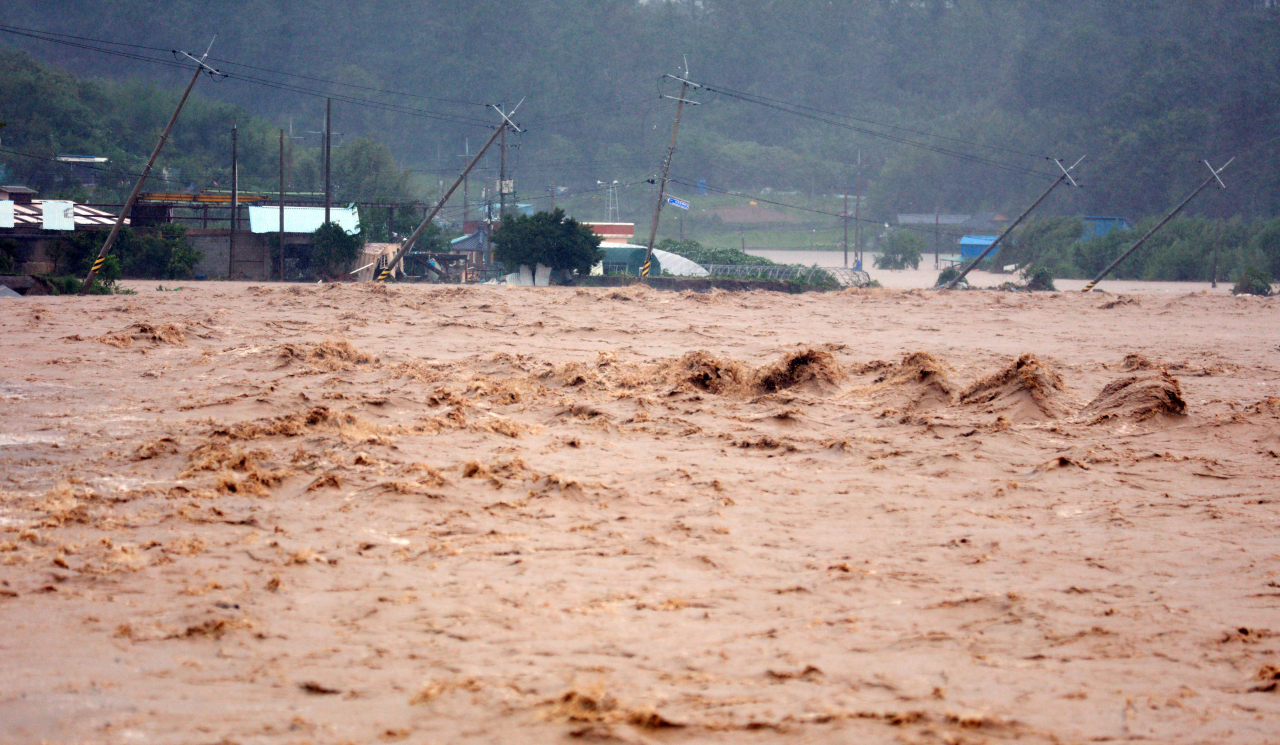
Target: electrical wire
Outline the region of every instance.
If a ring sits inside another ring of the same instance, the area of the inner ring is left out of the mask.
[[[221,58],[209,57],[212,61],[264,72],[362,90],[392,95],[416,98],[466,106],[486,107],[490,104],[406,92],[348,83],[251,65]]]
[[[460,100],[348,83],[251,65],[227,59],[210,56],[207,60],[223,64],[227,64],[254,70],[363,90],[394,95],[417,98],[461,105],[485,107],[485,103]],[[73,35],[64,33],[19,27],[0,23],[0,29],[26,35],[38,34],[83,42],[87,42],[162,52],[169,52],[174,50],[148,46]]]
[[[69,163],[53,157],[24,152],[0,147],[0,153],[14,155],[31,159],[57,163],[64,166],[80,168],[117,175],[139,178],[143,175],[139,172],[134,172],[79,163]],[[182,179],[168,179],[153,173],[148,175],[148,180],[155,180],[170,183],[183,183]]]
[[[886,221],[857,217],[850,217],[844,214],[789,204],[754,196],[737,193],[709,185],[705,186],[708,191],[788,208],[814,214],[829,216],[878,226],[887,225]],[[900,229],[912,230],[930,235],[943,234],[955,237],[963,237],[964,233],[957,233],[943,228],[923,228],[911,225],[899,225]],[[699,184],[677,177],[671,177],[669,181],[693,188],[702,188]]]
[[[965,152],[919,142],[903,137],[883,133],[864,127],[848,124],[803,111],[799,111],[744,95],[729,93],[722,89],[717,92],[726,96],[818,122],[936,153],[1018,174],[1042,178],[1058,178],[1053,174],[1026,167],[1003,162]]]
[[[584,112],[577,112],[552,116],[542,119],[533,119],[528,122],[530,126],[543,126],[554,123],[561,123],[578,119],[590,118],[595,116],[620,113],[623,109],[656,104],[658,100],[647,96],[642,98],[630,99],[605,107],[590,109]]]
[[[703,89],[733,97],[747,97],[804,110],[823,115],[904,132],[984,149],[1040,159],[1049,159],[1045,155],[1018,150],[1013,148],[990,145],[932,133],[854,116],[832,112],[802,104],[736,90],[716,85],[706,85]]]
[[[375,101],[358,97],[332,93],[279,81],[239,74],[224,74],[225,78],[297,93],[318,98],[330,98],[354,105],[468,126],[493,128],[494,123],[463,116]],[[177,61],[98,47],[76,41],[70,41],[36,33],[30,33],[0,24],[0,32],[31,38],[166,67],[190,69],[188,65]],[[177,51],[167,50],[176,55]]]

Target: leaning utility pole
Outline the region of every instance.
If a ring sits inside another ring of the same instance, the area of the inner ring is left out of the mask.
[[[990,245],[942,289],[949,290],[954,289],[962,279],[1004,240],[1021,222],[1028,215],[1058,186],[1065,181],[1070,182],[1074,186],[1079,186],[1069,174],[1086,156],[1081,156],[1070,168],[1064,168],[1059,159],[1053,159],[1063,173],[1059,178],[1029,207],[1000,234],[994,242]]]
[[[197,68],[139,178],[121,210],[114,225],[81,287],[79,294],[86,294],[96,275],[103,265],[113,244],[118,236],[124,220],[129,213],[173,128],[201,72],[208,72],[212,77],[223,74],[213,68],[206,65],[205,61],[213,44],[212,40],[205,55],[198,59],[185,52],[180,53],[197,63]]]
[[[1201,192],[1216,180],[1222,190],[1227,188],[1218,175],[1235,160],[1233,158],[1216,171],[1207,160],[1203,162],[1212,174],[1194,191],[1167,215],[1145,235],[1104,269],[1083,288],[1082,292],[1091,292],[1098,282],[1106,276],[1118,265],[1141,246],[1174,217]]]
[[[228,268],[227,278],[231,279],[234,275],[234,264],[235,242],[238,212],[238,125],[233,125],[232,138],[232,150],[231,183],[232,190],[231,203],[231,217],[229,237]]]
[[[390,276],[393,267],[397,266],[454,192],[464,181],[486,151],[508,127],[521,131],[510,118],[520,106],[518,103],[509,116],[496,106],[492,107],[501,115],[504,120],[485,144],[471,160],[462,173],[415,230],[401,245],[397,252],[373,281],[385,282]]]
[[[332,135],[331,108],[332,99],[328,97],[326,107],[326,118],[324,138],[325,148],[325,190],[324,223],[330,223],[331,185],[331,143]]]
[[[648,241],[645,258],[641,268],[641,276],[646,279],[649,275],[653,249],[659,224],[660,215],[665,199],[665,191],[668,180],[670,165],[673,157],[683,104],[699,105],[694,101],[688,101],[684,98],[689,87],[697,89],[703,86],[670,74],[663,76],[682,81],[682,87],[679,97],[674,97],[663,95],[662,98],[672,98],[678,101],[669,148],[664,161],[661,179],[658,184],[658,196],[653,218],[650,237]],[[686,77],[688,72],[686,64]]]

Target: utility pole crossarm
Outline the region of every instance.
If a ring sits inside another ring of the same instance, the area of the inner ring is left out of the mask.
[[[1194,191],[1126,251],[1113,261],[1082,289],[1083,293],[1088,293],[1117,266],[1138,249],[1187,206],[1200,193],[1216,181],[1222,189],[1227,188],[1218,175],[1235,160],[1234,156],[1220,168],[1215,170],[1207,160],[1203,161],[1210,171],[1211,175]]]

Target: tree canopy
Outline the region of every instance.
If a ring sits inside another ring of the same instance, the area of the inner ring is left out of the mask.
[[[590,228],[567,216],[561,208],[550,212],[539,212],[532,215],[508,215],[502,224],[493,234],[494,258],[513,271],[523,264],[532,267],[542,264],[554,270],[576,271],[583,275],[588,274],[593,266],[602,260],[604,255],[600,248],[601,238],[593,233]]]
[[[892,232],[881,242],[880,253],[875,256],[875,267],[881,269],[899,270],[909,268],[914,269],[918,268],[923,251],[926,247],[926,242],[918,233],[908,230],[899,229]]]
[[[65,196],[83,201],[123,201],[146,161],[180,94],[139,80],[120,83],[83,79],[33,60],[30,56],[0,48],[0,107],[9,125],[2,130],[0,152],[0,184],[19,183],[37,189],[44,197]],[[230,188],[231,126],[238,126],[240,189],[276,193],[279,182],[279,132],[276,126],[236,105],[213,101],[197,93],[189,101],[148,183],[147,191],[185,192],[189,190]],[[366,137],[351,137],[334,144],[331,169],[335,200],[405,200],[412,197],[409,173],[397,166],[388,145]],[[290,190],[316,192],[323,190],[323,156],[316,139],[290,147]],[[56,162],[57,155],[86,154],[108,158],[107,164],[85,167]],[[84,182],[97,185],[91,195]]]
[[[341,226],[327,221],[314,231],[312,244],[307,268],[313,276],[338,279],[352,268],[352,263],[359,257],[363,241],[359,235],[348,234]]]
[[[189,180],[225,183],[227,134],[233,116],[261,117],[273,124],[241,129],[249,174],[270,177],[277,128],[293,122],[309,153],[317,146],[326,96],[332,96],[341,149],[361,136],[376,140],[433,188],[497,121],[487,102],[527,99],[518,116],[529,129],[509,170],[525,193],[553,183],[574,187],[651,178],[666,146],[665,135],[678,85],[658,76],[681,71],[687,54],[692,78],[715,89],[693,93],[704,105],[686,111],[674,172],[681,180],[703,178],[727,190],[838,191],[862,183],[873,220],[904,212],[1009,211],[1028,204],[1057,172],[1044,158],[1088,156],[1078,173],[1088,188],[1063,190],[1044,205],[1046,213],[1145,216],[1166,210],[1204,176],[1200,160],[1241,157],[1224,175],[1232,189],[1192,205],[1189,213],[1253,219],[1280,215],[1280,118],[1280,4],[1270,0],[1077,0],[796,0],[476,0],[467,3],[312,0],[260,0],[228,4],[171,0],[157,13],[153,1],[66,1],[0,4],[2,23],[166,49],[199,47],[218,32],[214,56],[234,75],[219,85],[203,83],[163,164]],[[144,158],[186,73],[89,49],[0,34],[0,41],[73,71],[126,82],[119,86],[69,80],[46,70],[14,78],[10,65],[0,70],[0,108],[9,124],[3,143],[50,153],[84,147],[130,168]],[[339,194],[394,190],[396,180],[341,176]],[[315,184],[314,154],[299,153],[298,179]],[[181,155],[207,151],[202,161]]]

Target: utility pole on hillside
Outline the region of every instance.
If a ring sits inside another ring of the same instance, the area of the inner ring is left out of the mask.
[[[848,269],[848,250],[849,246],[848,241],[848,172],[846,167],[843,192],[843,201],[844,207],[842,211],[843,231],[843,266]]]
[[[464,171],[463,184],[463,216],[464,234],[465,232],[465,223],[470,220],[469,203],[469,176],[470,170],[469,168]],[[469,162],[472,156],[469,151],[469,138],[464,138],[464,154],[456,157],[463,157]]]
[[[505,215],[505,202],[507,190],[506,179],[506,128],[504,127],[501,132],[500,143],[500,164],[499,181],[498,185],[499,189],[499,222],[501,223]]]
[[[665,191],[669,176],[669,170],[674,153],[679,125],[684,104],[699,105],[697,101],[690,101],[685,98],[687,91],[691,87],[699,90],[702,86],[687,79],[688,73],[688,65],[686,60],[685,78],[667,74],[663,76],[681,81],[682,87],[678,97],[664,95],[661,97],[677,100],[677,108],[669,147],[664,161],[662,174],[658,184],[658,195],[644,261],[641,268],[641,276],[646,279],[649,275],[653,249],[659,224],[660,214],[666,197]]]
[[[176,122],[200,74],[206,72],[212,77],[222,76],[221,72],[204,64],[213,44],[212,39],[205,55],[198,59],[184,51],[180,54],[197,63],[197,67],[174,112],[134,187],[122,208],[111,230],[81,287],[79,294],[83,295],[87,293],[97,273],[101,270],[126,218],[129,214],[137,198]]]
[[[935,207],[935,214],[935,270],[940,269],[940,207]]]
[[[285,221],[285,138],[284,129],[281,127],[279,145],[279,216],[278,236],[279,264],[279,280],[284,281],[284,243]],[[265,274],[264,279],[269,280],[269,270]],[[269,252],[265,263],[269,268]]]

